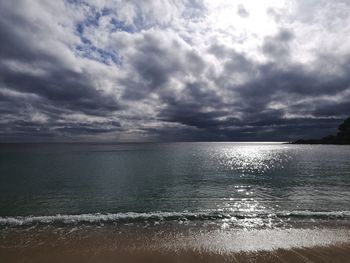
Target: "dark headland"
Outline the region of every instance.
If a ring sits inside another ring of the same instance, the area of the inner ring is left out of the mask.
[[[292,144],[333,144],[346,145],[350,145],[350,117],[346,119],[345,119],[343,123],[338,127],[338,133],[335,135],[330,135],[320,139],[302,139],[292,142]]]

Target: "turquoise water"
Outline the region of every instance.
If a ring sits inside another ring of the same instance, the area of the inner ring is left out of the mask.
[[[350,146],[314,145],[292,145],[277,143],[150,143],[141,144],[0,144],[0,224],[4,225],[64,223],[127,222],[163,222],[167,221],[188,222],[217,222],[232,227],[266,227],[281,226],[300,221],[350,221]]]

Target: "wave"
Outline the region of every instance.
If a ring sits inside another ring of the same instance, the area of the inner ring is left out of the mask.
[[[88,224],[105,223],[123,223],[171,221],[202,221],[209,220],[232,219],[240,220],[257,218],[262,219],[269,219],[273,218],[280,219],[292,218],[301,219],[350,219],[350,211],[289,211],[269,213],[265,212],[251,213],[237,213],[218,211],[204,211],[202,212],[159,212],[139,213],[135,212],[117,213],[113,213],[99,214],[101,213],[89,214],[65,215],[60,214],[48,216],[14,216],[0,217],[0,226],[21,226],[41,224],[75,224],[84,223]]]

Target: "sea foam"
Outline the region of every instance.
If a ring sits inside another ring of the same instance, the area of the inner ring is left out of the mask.
[[[92,214],[62,215],[64,214],[37,216],[16,216],[0,217],[0,225],[5,226],[16,226],[42,224],[71,224],[88,223],[92,224],[97,223],[139,222],[166,221],[209,221],[233,219],[239,220],[250,219],[269,219],[273,218],[280,219],[296,218],[303,219],[322,219],[326,220],[337,219],[341,220],[350,218],[350,211],[287,211],[275,213],[260,212],[251,214],[247,213],[218,211],[186,212],[159,212],[139,213],[135,212],[117,213],[110,213],[102,214],[98,213]]]

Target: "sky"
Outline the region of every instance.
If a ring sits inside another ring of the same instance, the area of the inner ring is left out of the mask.
[[[112,0],[56,0],[0,0],[0,142],[68,142],[83,141],[96,142],[191,141],[283,141],[304,138],[317,138],[336,132],[337,127],[350,113],[350,1],[346,0],[240,0]]]

